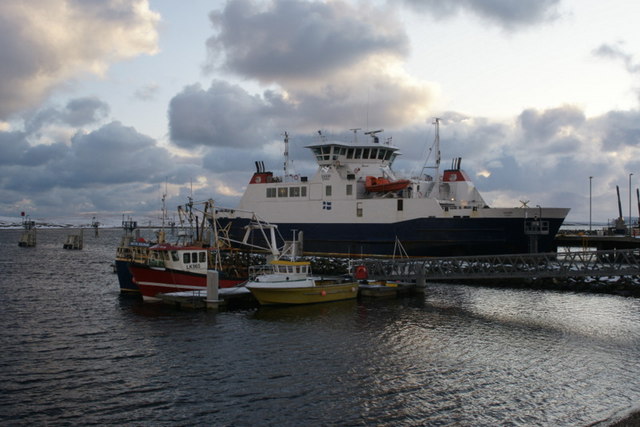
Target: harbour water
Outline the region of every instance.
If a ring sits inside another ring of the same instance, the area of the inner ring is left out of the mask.
[[[600,422],[604,425],[640,406],[640,300],[620,296],[431,284],[423,296],[389,300],[357,300],[300,307],[258,308],[222,312],[178,310],[162,306],[145,305],[135,298],[121,297],[112,265],[120,230],[100,230],[99,238],[86,231],[83,251],[62,250],[68,230],[38,230],[36,248],[18,248],[20,230],[0,230],[0,425],[327,425],[584,426]]]

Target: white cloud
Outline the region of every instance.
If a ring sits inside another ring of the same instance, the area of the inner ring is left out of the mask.
[[[111,63],[145,53],[150,54],[157,52],[157,27],[160,16],[149,9],[148,0],[134,0],[130,1],[108,0],[97,2],[66,0],[3,0],[0,4],[0,97],[0,118],[5,118],[13,114],[36,105],[44,99],[54,88],[83,73],[103,75]]]

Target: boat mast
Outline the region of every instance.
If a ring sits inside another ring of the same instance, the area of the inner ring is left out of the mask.
[[[434,144],[436,152],[435,167],[435,174],[436,188],[439,188],[440,180],[440,176],[439,169],[441,158],[440,147],[439,128],[440,118],[435,118],[433,123],[435,126],[435,139]]]
[[[284,160],[285,158],[284,165],[284,178],[288,177],[289,156],[288,148],[289,142],[288,138],[288,134],[285,130],[284,135],[284,143],[285,147],[284,152]]]
[[[440,118],[435,118],[433,123],[435,126],[435,136],[434,141],[431,148],[429,149],[429,153],[426,159],[422,169],[422,174],[426,174],[424,169],[434,169],[435,171],[433,179],[435,183],[435,188],[438,189],[440,182],[440,176],[439,169],[441,158],[440,147],[439,128]],[[427,166],[430,158],[435,149],[435,159],[434,166]]]

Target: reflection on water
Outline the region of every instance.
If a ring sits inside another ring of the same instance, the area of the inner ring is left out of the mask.
[[[11,425],[41,424],[228,425],[509,425],[587,425],[635,406],[640,398],[640,300],[614,296],[487,288],[450,285],[431,285],[425,295],[416,298],[350,301],[295,307],[272,307],[216,313],[142,304],[138,299],[120,296],[111,265],[120,231],[101,231],[100,238],[86,237],[83,251],[63,251],[64,230],[39,230],[37,248],[17,248],[19,231],[0,231],[0,319],[2,323],[0,363],[0,423]]]

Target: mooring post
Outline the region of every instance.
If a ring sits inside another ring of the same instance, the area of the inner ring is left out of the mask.
[[[216,309],[219,307],[219,303],[222,302],[218,299],[219,279],[219,275],[218,271],[214,270],[207,270],[207,289],[206,304],[207,308],[211,308]]]
[[[416,290],[419,292],[424,292],[426,287],[426,277],[424,265],[419,265],[415,274],[416,286]]]

